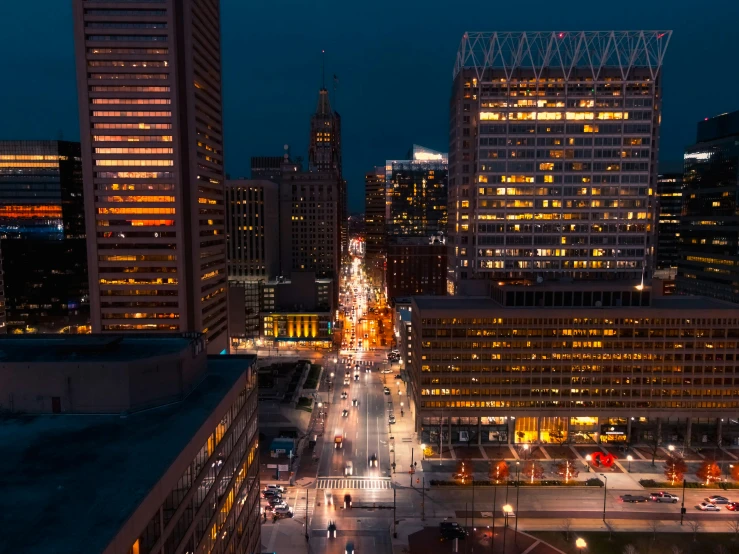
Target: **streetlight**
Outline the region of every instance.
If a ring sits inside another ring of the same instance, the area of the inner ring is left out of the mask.
[[[670,445],[669,444],[668,449],[670,452],[674,452],[675,448],[674,445]]]
[[[576,541],[576,546],[579,550],[581,552],[585,549],[587,545],[585,540],[579,537]]]
[[[607,477],[602,473],[599,475],[604,478],[605,481],[604,486],[604,490],[603,511],[603,521],[605,524],[606,520],[606,507],[607,485]]]
[[[527,457],[528,452],[529,448],[529,444],[525,444],[523,445],[524,455],[524,459],[528,458]]]
[[[630,455],[627,456],[628,466],[628,472],[630,472],[630,464],[633,459],[634,458]]]
[[[422,461],[425,460],[425,450],[426,446],[425,443],[423,443],[421,444],[422,450]]]
[[[515,525],[514,542],[517,546],[517,530],[518,518],[517,516],[519,504],[519,497],[520,487],[519,474],[520,466],[518,461],[516,461],[516,518]],[[536,462],[531,462],[534,463]]]
[[[504,527],[503,552],[506,553],[506,542],[508,523],[508,518],[513,510],[512,505],[507,504],[502,507],[504,514]]]
[[[586,464],[588,472],[592,471],[591,470],[590,463],[592,459],[592,455],[588,454],[585,459],[586,459]]]

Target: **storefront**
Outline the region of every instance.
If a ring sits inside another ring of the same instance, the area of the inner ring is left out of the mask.
[[[508,417],[481,417],[481,444],[507,444],[509,439],[508,434]]]
[[[620,425],[605,424],[601,425],[600,440],[601,443],[626,443],[628,440],[628,430],[627,425]]]
[[[593,444],[598,443],[598,439],[600,430],[599,425],[599,419],[596,417],[587,417],[580,416],[578,417],[570,417],[569,442],[577,444]]]

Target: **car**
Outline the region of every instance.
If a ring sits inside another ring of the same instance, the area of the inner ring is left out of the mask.
[[[394,379],[400,380],[402,379],[401,375],[397,374],[394,377]]]
[[[715,505],[716,504],[705,502],[701,502],[697,507],[699,510],[704,511],[720,511],[720,507]]]
[[[354,406],[358,406],[358,399],[356,398],[355,397],[352,401],[352,405]]]
[[[714,504],[727,504],[730,502],[728,498],[721,496],[715,495],[709,497],[705,499],[707,503]]]
[[[348,417],[349,413],[348,410],[344,409],[342,412],[342,417]]]
[[[293,509],[286,505],[274,509],[273,512],[276,515],[281,518],[293,518]]]
[[[353,542],[347,542],[345,548],[345,554],[356,554],[356,551]]]
[[[640,495],[632,495],[628,494],[626,495],[622,495],[619,499],[623,502],[635,503],[638,502],[647,502],[649,499],[649,497]]]
[[[343,383],[343,385],[348,386],[350,385],[350,379],[348,378],[344,378]]]
[[[346,391],[342,391],[341,395],[341,399],[347,399],[348,395],[347,395]]]
[[[373,453],[370,457],[368,463],[369,463],[369,467],[378,467],[378,462],[377,455]]]
[[[333,496],[332,491],[328,490],[324,490],[324,501],[325,505],[330,506],[328,505],[333,505]]]
[[[352,508],[352,498],[351,494],[345,494],[344,497],[344,507],[345,509],[350,508]]]
[[[392,413],[389,417],[389,419],[388,423],[390,424],[394,424],[396,423],[396,419],[394,415]]]
[[[281,493],[280,493],[276,491],[263,491],[262,494],[263,498],[268,499],[274,497],[281,497]]]
[[[346,371],[345,373],[345,377],[348,377],[346,378],[350,377],[351,373],[350,371]]]
[[[268,505],[273,508],[283,505],[287,504],[286,503],[281,497],[273,497],[269,499],[268,500]]]
[[[739,511],[739,502],[729,502],[726,506],[727,510],[734,511]]]
[[[286,491],[285,487],[279,485],[273,484],[267,484],[269,485],[265,485],[264,490],[266,491],[270,490],[272,491],[276,491],[280,493],[282,493],[286,492]]]
[[[359,373],[355,373],[354,376],[354,382],[359,381]]]
[[[439,524],[440,533],[441,533],[442,540],[449,540],[457,538],[460,539],[465,539],[467,535],[465,529],[456,522],[452,522],[444,521]]]
[[[371,373],[372,366],[371,368],[371,366],[367,366],[365,371],[367,372],[365,373]]]
[[[663,502],[676,503],[679,499],[679,497],[670,493],[661,491],[657,492],[650,493],[650,500],[657,502]]]
[[[389,388],[388,387],[384,387],[383,391],[385,395],[390,395],[391,393]]]

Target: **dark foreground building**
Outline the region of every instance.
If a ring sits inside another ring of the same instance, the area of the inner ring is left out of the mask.
[[[0,386],[4,392],[0,409],[13,414],[0,422],[0,470],[6,479],[0,501],[3,518],[3,551],[31,554],[72,554],[83,553],[126,554],[215,552],[249,554],[260,551],[256,358],[249,356],[207,356],[202,335],[103,335],[60,337],[1,337]]]

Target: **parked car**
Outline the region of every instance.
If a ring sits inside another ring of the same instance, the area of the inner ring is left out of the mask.
[[[268,490],[270,491],[263,491],[262,494],[263,498],[268,499],[275,497],[281,498],[281,493],[274,491]]]
[[[390,414],[388,423],[390,424],[394,424],[396,423],[396,419],[394,415],[392,414]]]
[[[456,522],[445,522],[440,522],[439,526],[442,540],[451,540],[456,538],[463,539],[467,537],[467,533],[463,527]]]
[[[720,507],[715,505],[716,504],[706,502],[702,502],[697,506],[699,510],[704,511],[720,511]]]
[[[284,501],[282,497],[278,495],[274,495],[267,499],[268,504],[273,507],[280,505],[284,503]]]
[[[390,389],[388,387],[384,387],[383,391],[385,395],[390,395],[391,393],[390,394]]]
[[[273,513],[279,517],[284,518],[289,518],[293,517],[293,509],[286,505],[285,506],[281,506],[274,509]]]
[[[734,511],[739,511],[739,502],[729,502],[726,506],[727,510]]]
[[[650,500],[657,502],[663,502],[676,503],[679,499],[679,497],[670,493],[661,491],[657,492],[650,493]]]
[[[280,493],[282,493],[286,492],[286,489],[282,486],[274,484],[267,484],[269,485],[265,485],[264,490],[266,491],[270,490],[272,491],[276,491]]]
[[[721,496],[715,495],[709,497],[705,499],[707,503],[714,504],[727,504],[730,502],[728,498]]]
[[[635,503],[638,502],[647,502],[649,499],[649,497],[640,495],[632,495],[626,494],[628,495],[623,495],[619,498],[623,502]]]

